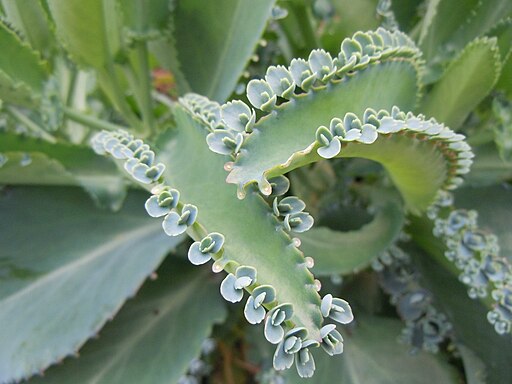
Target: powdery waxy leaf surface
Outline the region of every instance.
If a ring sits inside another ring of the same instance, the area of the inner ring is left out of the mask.
[[[453,129],[457,129],[469,114],[488,94],[498,79],[501,70],[499,50],[495,40],[485,38],[476,40],[466,47],[462,52],[450,65],[425,99],[419,109],[423,113],[445,123]]]
[[[206,143],[207,130],[180,107],[176,107],[175,112],[178,130],[170,131],[159,139],[158,160],[166,164],[165,177],[167,184],[180,191],[180,201],[193,203],[198,209],[197,222],[206,228],[208,232],[218,232],[225,237],[222,260],[236,262],[240,265],[254,267],[257,272],[257,285],[268,284],[275,288],[277,302],[282,303],[292,303],[294,311],[291,321],[308,329],[310,338],[319,338],[319,330],[322,319],[319,308],[320,298],[314,287],[313,275],[306,268],[302,253],[293,246],[291,238],[280,228],[277,219],[271,215],[272,209],[257,192],[250,193],[243,202],[236,198],[236,186],[225,183],[226,172],[223,168],[226,158],[210,151]],[[194,162],[189,161],[190,152],[194,152]]]
[[[315,264],[312,271],[317,275],[349,274],[368,266],[377,255],[391,245],[402,229],[404,222],[404,214],[401,206],[398,202],[388,201],[379,209],[371,222],[356,230],[344,232],[336,231],[326,227],[315,227],[299,236],[301,240],[301,248],[306,255],[314,258]]]
[[[146,216],[143,207],[143,197],[139,194],[131,194],[122,210],[117,213],[97,209],[87,195],[76,188],[38,187],[5,189],[0,196],[0,210],[2,214],[0,225],[0,272],[2,279],[0,291],[0,382],[8,382],[36,374],[58,360],[76,352],[83,343],[98,332],[105,322],[113,316],[128,297],[134,294],[145,279],[160,263],[169,250],[179,243],[179,238],[166,237],[159,224]]]
[[[230,95],[250,58],[265,27],[275,0],[220,0],[215,1],[190,0],[177,3],[174,19],[178,58],[181,68],[193,91],[204,95],[214,100],[223,101]]]
[[[217,282],[202,271],[175,259],[166,261],[157,272],[158,276],[157,281],[147,281],[135,298],[127,302],[115,319],[102,330],[98,338],[87,343],[81,351],[79,359],[67,359],[63,365],[52,368],[43,377],[30,381],[36,383],[107,383],[111,384],[142,383],[162,384],[177,383],[180,377],[185,374],[191,360],[200,355],[202,341],[210,335],[213,325],[224,320],[226,315],[225,304],[216,290]]]
[[[0,183],[11,185],[37,185],[82,186],[100,206],[115,210],[119,209],[126,195],[126,185],[124,177],[118,173],[116,167],[109,161],[97,155],[88,147],[81,145],[73,145],[60,142],[53,144],[42,140],[4,132],[0,141],[0,152],[6,161],[0,168]]]
[[[400,321],[376,317],[368,317],[358,316],[359,320],[358,326],[350,332],[343,332],[345,350],[343,355],[331,357],[322,354],[315,357],[317,369],[313,383],[374,384],[403,384],[458,383],[460,379],[454,369],[432,354],[422,353],[415,355],[409,354],[408,347],[398,343],[396,339],[402,326]],[[300,379],[292,370],[286,374],[287,384],[310,383],[312,380]]]

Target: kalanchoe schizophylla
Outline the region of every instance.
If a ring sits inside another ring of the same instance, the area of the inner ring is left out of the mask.
[[[227,275],[221,284],[221,295],[227,300],[234,303],[243,300],[244,290],[250,293],[244,308],[244,313],[249,323],[256,324],[265,320],[264,335],[270,343],[278,344],[294,324],[292,320],[294,313],[292,304],[276,302],[278,294],[272,286],[267,285],[257,286],[256,269],[240,265],[234,272],[236,265],[221,256],[200,254],[200,242],[195,242],[189,253],[189,259],[197,263],[205,263],[212,258],[216,259],[213,269],[217,272],[229,264],[231,273]],[[289,232],[300,232],[308,230],[313,225],[313,219],[308,213],[304,212],[305,204],[298,197],[288,196],[283,198],[275,197],[286,193],[290,185],[289,180],[281,174],[269,180],[264,179],[265,187],[269,189],[267,195],[271,196],[267,201],[275,219],[280,221],[284,229]],[[214,106],[221,110],[220,119],[216,124],[223,128],[212,128],[211,124],[206,123],[200,106],[208,105],[210,109],[214,109],[213,105],[199,96],[191,94],[182,98],[184,104],[188,104],[187,111],[203,125],[210,135],[219,129],[225,132],[236,132],[241,133],[242,125],[236,126],[238,130],[230,129],[229,125],[238,124],[237,113],[243,114],[242,119],[245,124],[250,110],[240,103],[236,106],[228,103],[220,107]],[[309,348],[318,347],[320,338],[320,327],[318,333],[319,341],[306,343],[299,357],[295,360],[297,368],[304,377],[311,375],[314,369],[314,362],[309,357]],[[309,268],[313,267],[312,259],[307,257],[301,265]],[[222,109],[230,112],[228,119],[233,121],[224,121]],[[307,286],[318,291],[319,282],[315,281]],[[300,243],[294,239],[290,239],[290,246],[297,247]],[[231,163],[227,162],[224,168],[228,171]],[[337,338],[337,333],[332,330],[333,340]],[[209,239],[205,246],[210,246]]]
[[[404,34],[398,31],[392,32],[380,28],[376,31],[371,31],[364,33],[359,32],[352,38],[347,38],[342,42],[339,56],[333,59],[329,53],[321,49],[313,50],[310,54],[307,61],[303,59],[293,59],[288,68],[281,66],[270,66],[267,70],[265,79],[251,80],[247,87],[247,97],[254,107],[268,113],[277,106],[277,96],[288,100],[296,96],[296,86],[307,92],[314,87],[320,87],[333,81],[339,81],[351,71],[364,69],[372,63],[385,60],[393,57],[394,59],[402,57],[408,58],[418,56],[419,52],[412,41]]]
[[[331,119],[329,127],[321,126],[316,130],[314,142],[302,151],[291,156],[308,156],[314,147],[321,157],[328,159],[338,156],[343,156],[343,147],[353,142],[370,145],[382,137],[383,139],[394,134],[409,134],[413,140],[418,136],[423,140],[431,143],[439,148],[448,165],[448,170],[442,191],[449,191],[459,186],[462,181],[461,176],[467,173],[472,162],[473,155],[469,146],[464,140],[464,136],[456,133],[433,119],[427,119],[422,115],[416,116],[410,112],[404,113],[394,106],[391,111],[382,110],[366,109],[361,116],[348,112],[342,117]],[[246,154],[242,154],[229,169],[231,173],[228,177],[228,182],[238,182],[239,186],[249,184],[252,180],[245,178],[244,169],[247,165],[242,164],[237,168],[238,163]],[[261,169],[262,175],[258,182],[260,190],[265,196],[271,193],[271,188],[265,178],[265,173],[273,169]],[[275,165],[286,171],[289,162]],[[317,161],[312,156],[310,161]],[[252,164],[252,168],[260,168]],[[257,123],[254,129],[258,129]]]

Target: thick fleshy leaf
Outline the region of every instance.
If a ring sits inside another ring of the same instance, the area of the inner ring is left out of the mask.
[[[30,44],[33,49],[40,51],[48,50],[53,47],[54,43],[47,16],[42,3],[38,1],[26,0],[2,0],[2,5],[8,20],[12,23],[15,28],[23,35]]]
[[[199,270],[174,259],[166,261],[157,272],[159,278],[155,281],[148,281],[134,300],[127,303],[113,321],[102,330],[98,339],[88,342],[80,353],[80,358],[64,360],[63,364],[49,370],[43,378],[32,380],[36,383],[61,383],[65,382],[96,383],[102,382],[114,384],[129,383],[152,383],[157,384],[176,383],[180,377],[185,374],[191,361],[200,355],[203,340],[210,335],[213,325],[224,320],[226,313],[224,304],[214,287],[217,283]]]
[[[119,15],[115,1],[97,0],[92,0],[85,2],[78,0],[47,0],[48,7],[56,27],[57,35],[75,60],[84,65],[101,68],[114,57],[120,46],[119,30],[117,24]]]
[[[419,251],[409,252],[422,275],[425,286],[433,293],[438,306],[448,317],[453,326],[456,337],[463,341],[485,365],[485,374],[488,382],[500,382],[507,381],[512,374],[512,367],[509,363],[512,359],[512,351],[509,338],[497,334],[487,319],[488,308],[480,301],[469,299],[467,292],[467,287],[462,284],[454,274],[446,269],[443,253],[444,249],[430,234],[424,237],[417,225],[414,225],[415,237],[416,242],[422,237],[421,243],[429,250],[429,254],[436,254],[435,258]]]
[[[177,128],[169,131],[157,140],[160,148],[154,151],[158,154],[158,160],[166,164],[165,179],[168,184],[180,191],[181,201],[195,204],[198,209],[198,224],[204,227],[206,231],[215,231],[225,236],[221,263],[214,264],[234,274],[236,265],[255,267],[257,274],[257,285],[271,285],[275,289],[277,303],[293,303],[294,311],[290,320],[300,326],[306,327],[312,338],[319,336],[322,319],[319,308],[320,298],[315,290],[313,277],[305,265],[303,256],[286,233],[280,229],[276,231],[276,227],[279,223],[275,216],[269,215],[271,209],[258,193],[249,193],[244,201],[237,199],[235,186],[225,183],[226,174],[224,164],[229,158],[212,153],[206,145],[205,140],[208,130],[180,106],[174,110]],[[190,161],[189,155],[194,152],[194,161]],[[276,253],[282,257],[276,258]],[[288,273],[293,269],[294,274]]]
[[[480,36],[486,35],[495,27],[499,20],[509,17],[512,13],[512,4],[507,0],[491,0],[483,2],[475,0],[469,0],[462,2],[454,0],[429,1],[419,38],[419,42],[426,59],[430,63],[439,65],[449,59],[471,41]],[[436,68],[438,72],[442,71]]]
[[[384,108],[391,109],[392,105],[397,105],[406,110],[413,108],[417,90],[416,79],[416,71],[411,63],[403,61],[387,62],[370,67],[366,70],[358,72],[346,80],[306,97],[298,98],[288,105],[283,104],[275,113],[257,122],[255,126],[256,135],[252,134],[245,140],[242,150],[227,178],[230,183],[247,185],[252,182],[261,180],[265,175],[269,178],[293,169],[298,166],[303,154],[312,158],[316,155],[307,151],[314,140],[317,128],[328,123],[334,117],[343,118],[348,111],[361,116],[366,108],[371,107],[377,110]],[[420,171],[425,177],[422,182],[431,177],[438,178],[439,172],[443,173],[444,166],[432,159],[423,163],[422,170],[414,173],[413,183],[397,180],[407,176],[408,171],[400,166],[411,169],[411,164],[419,162],[418,149],[416,146],[410,158],[399,163],[393,155],[393,163],[388,170],[393,174],[392,168],[397,167],[395,180],[410,205],[427,207],[438,190],[437,182],[419,187],[416,175]],[[389,147],[390,141],[378,141],[371,145],[347,145],[338,156],[354,157],[356,152],[360,150],[366,151],[365,146],[380,153],[379,146]],[[402,149],[381,148],[387,157],[395,154],[399,151],[405,155],[410,151],[410,144],[401,143],[407,145]],[[271,148],[279,142],[279,150],[269,152],[267,148]],[[410,189],[411,184],[416,184],[419,188]],[[400,88],[392,85],[400,83]],[[370,83],[373,90],[368,91]],[[433,155],[429,148],[429,156]],[[296,160],[292,162],[294,153]]]
[[[59,143],[52,144],[42,140],[8,133],[0,133],[0,151],[8,160],[0,169],[0,183],[14,185],[51,185],[82,186],[93,198],[99,205],[114,209],[119,209],[126,194],[126,183],[112,162],[94,153],[89,147]],[[28,163],[22,164],[21,160],[28,157],[32,160]]]
[[[10,77],[14,84],[18,82],[22,82],[30,87],[32,91],[39,93],[42,92],[43,83],[46,78],[46,70],[38,54],[34,51],[24,42],[18,37],[14,31],[10,30],[3,21],[0,25],[0,43],[3,48],[4,53],[0,62],[0,70]]]
[[[453,129],[457,129],[464,121],[468,115],[491,90],[498,79],[500,72],[500,56],[496,40],[484,38],[476,40],[465,48],[461,55],[451,63],[439,81],[434,86],[432,90],[423,101],[419,111],[430,117],[434,117],[446,124]]]
[[[313,383],[376,384],[411,384],[450,383],[454,384],[460,382],[456,369],[445,363],[436,355],[421,352],[414,355],[410,354],[407,346],[397,343],[396,338],[400,333],[400,329],[403,325],[399,321],[383,318],[358,316],[358,326],[349,333],[345,334],[345,350],[343,354],[331,357],[324,353],[315,353],[315,360],[316,370]],[[300,379],[296,373],[291,370],[285,373],[287,384],[310,383],[312,379]]]
[[[224,101],[232,93],[241,74],[252,54],[265,27],[275,0],[260,0],[256,3],[251,0],[220,0],[216,1],[190,0],[177,2],[174,21],[178,55],[182,70],[193,91],[218,101]]]
[[[462,188],[457,191],[455,197],[455,202],[458,207],[477,210],[478,214],[478,222],[480,227],[488,230],[498,236],[498,242],[500,246],[500,254],[506,257],[512,262],[512,234],[510,220],[512,213],[512,190],[504,185],[497,185],[481,188]]]
[[[73,354],[89,338],[96,334],[106,321],[116,313],[126,298],[134,294],[143,281],[159,264],[170,249],[179,243],[180,239],[170,239],[162,232],[158,223],[146,216],[143,208],[144,196],[131,194],[122,210],[117,214],[95,208],[93,204],[81,190],[76,188],[19,188],[4,190],[0,198],[0,209],[5,217],[10,219],[0,221],[1,255],[0,269],[3,281],[0,287],[0,321],[2,325],[0,332],[0,382],[8,382],[35,374],[68,355]]]
[[[306,256],[314,257],[315,263],[313,269],[314,273],[320,275],[343,274],[349,274],[368,266],[377,255],[391,245],[401,231],[404,221],[404,216],[401,205],[398,201],[389,200],[380,207],[372,221],[356,230],[346,232],[336,231],[326,227],[316,227],[298,236],[301,241],[301,248]]]

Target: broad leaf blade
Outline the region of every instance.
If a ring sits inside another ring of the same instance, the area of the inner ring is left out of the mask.
[[[180,201],[193,204],[198,208],[198,222],[205,227],[208,232],[219,232],[225,236],[223,259],[233,261],[241,265],[254,267],[257,271],[257,284],[268,284],[274,286],[278,303],[292,303],[294,312],[291,320],[297,326],[306,327],[310,338],[317,338],[322,321],[320,310],[320,298],[314,286],[313,276],[305,266],[303,254],[293,245],[291,237],[287,234],[273,215],[269,206],[257,192],[249,193],[243,202],[236,197],[236,187],[225,182],[226,173],[223,167],[226,157],[212,152],[206,144],[206,129],[179,106],[174,111],[178,129],[169,131],[158,140],[159,147],[158,157],[166,166],[164,175],[167,183],[180,192]],[[194,161],[190,161],[190,153],[194,153]]]
[[[486,378],[488,383],[495,383],[508,382],[512,374],[512,349],[509,336],[499,336],[487,320],[488,308],[480,301],[470,299],[467,294],[467,288],[450,272],[446,268],[439,259],[444,257],[442,248],[433,236],[423,237],[420,233],[416,224],[413,230],[414,236],[422,236],[424,242],[428,242],[430,248],[429,253],[433,252],[439,255],[428,257],[425,253],[409,251],[422,276],[422,282],[434,295],[435,304],[442,312],[446,314],[453,325],[456,339],[472,350],[479,359],[483,361],[486,367]]]
[[[190,0],[178,2],[174,17],[175,33],[178,55],[182,70],[193,91],[220,102],[226,100],[235,88],[237,81],[250,58],[265,27],[275,0],[218,0],[214,1]]]
[[[84,193],[78,189],[48,188],[12,188],[4,191],[0,199],[0,210],[4,219],[0,223],[0,269],[2,277],[0,288],[0,324],[0,383],[18,380],[36,373],[76,351],[85,341],[99,331],[105,322],[115,314],[127,297],[133,295],[144,280],[160,263],[168,251],[178,243],[180,239],[170,239],[162,233],[160,225],[145,216],[141,195],[131,195],[122,211],[116,214],[96,209]]]
[[[102,330],[98,340],[93,340],[84,346],[79,359],[71,359],[64,361],[63,365],[50,369],[43,378],[30,381],[36,383],[144,383],[161,384],[176,383],[185,372],[191,360],[199,356],[202,341],[210,335],[213,325],[223,320],[226,315],[224,303],[216,289],[217,283],[206,276],[204,272],[176,260],[168,260],[158,271],[158,281],[148,281],[134,300],[127,303],[113,321]]]
[[[10,133],[2,133],[0,143],[0,152],[7,161],[0,169],[0,183],[12,185],[53,185],[82,186],[100,205],[114,210],[119,209],[126,194],[126,182],[111,162],[96,154],[88,147],[60,142],[53,144],[31,137],[18,135]]]
[[[499,50],[495,39],[484,38],[476,40],[463,51],[458,58],[454,60],[445,72],[443,76],[424,100],[419,110],[428,116],[434,117],[454,129],[459,128],[469,114],[492,89],[498,79],[501,70]]]
[[[21,40],[4,22],[0,22],[0,45],[2,48],[2,54],[0,58],[0,96],[4,101],[26,105],[30,103],[30,99],[36,98],[41,94],[44,82],[46,78],[46,70],[38,54],[31,49],[29,45]]]
[[[462,188],[456,192],[456,203],[459,208],[473,209],[478,212],[479,224],[482,229],[486,229],[498,236],[498,242],[500,246],[501,254],[512,261],[512,226],[510,220],[512,216],[512,190],[504,185],[496,185],[482,188]]]
[[[407,346],[399,344],[396,339],[400,332],[402,325],[399,321],[385,318],[359,316],[358,326],[349,334],[344,334],[345,344],[345,350],[343,354],[329,358],[323,355],[314,356],[317,370],[313,383],[374,384],[404,384],[459,383],[460,381],[455,369],[442,361],[439,357],[422,352],[415,355],[410,354]],[[287,384],[304,383],[312,382],[305,379],[299,379],[294,372],[289,372]]]
[[[326,227],[314,228],[300,235],[301,247],[305,255],[314,257],[315,262],[313,271],[316,275],[349,274],[368,266],[375,257],[391,245],[401,231],[404,221],[404,216],[401,205],[393,201],[389,201],[380,208],[371,222],[356,230],[344,232],[332,230]]]
[[[50,48],[52,48],[54,43],[52,33],[50,30],[50,24],[43,6],[41,0],[2,0],[2,5],[6,14],[7,18],[14,26],[23,35],[33,48],[41,52],[46,51]]]
[[[47,3],[56,26],[56,33],[75,60],[84,65],[100,68],[118,51],[120,42],[116,14],[116,2],[107,0],[89,0],[85,2],[80,0],[48,0]]]

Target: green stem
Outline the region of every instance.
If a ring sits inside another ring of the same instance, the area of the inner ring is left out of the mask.
[[[29,118],[15,108],[10,106],[6,106],[5,110],[9,115],[29,129],[31,131],[43,139],[51,143],[56,143],[57,139],[51,135]]]
[[[307,8],[303,5],[289,4],[285,7],[289,10],[289,14],[285,19],[281,20],[279,24],[286,37],[291,48],[294,52],[291,54],[294,56],[301,56],[320,45],[315,33],[312,23],[312,19]]]
[[[106,71],[101,71],[102,76],[101,77],[106,80],[112,93],[114,103],[129,125],[140,131],[144,131],[139,118],[136,115],[128,104],[125,97],[124,93],[120,85],[113,63],[109,61],[106,66]]]
[[[136,56],[138,64],[139,76],[139,83],[140,87],[139,90],[140,106],[145,127],[151,131],[154,131],[154,125],[153,108],[151,94],[152,89],[151,85],[150,68],[149,70],[147,41],[140,41],[136,43]]]
[[[126,127],[111,123],[80,112],[64,106],[64,115],[71,120],[88,126],[94,129],[103,130],[113,131],[117,130],[122,129],[126,130]]]

